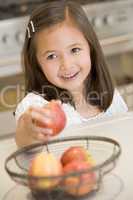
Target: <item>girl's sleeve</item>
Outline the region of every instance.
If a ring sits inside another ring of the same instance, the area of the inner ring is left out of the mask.
[[[128,110],[128,108],[124,100],[116,88],[114,94],[114,95],[112,103],[106,112],[107,112],[108,115],[117,114],[118,112],[118,114],[127,112]]]
[[[15,117],[16,121],[17,122],[21,115],[31,106],[38,106],[42,107],[43,106],[47,103],[49,102],[47,101],[42,97],[38,95],[33,93],[30,93],[26,95],[23,99],[17,106],[15,113]]]
[[[34,93],[30,93],[26,95],[23,99],[17,106],[15,113],[16,124],[18,120],[23,113],[26,112],[27,108],[28,110],[30,106],[36,106],[41,107],[48,103],[49,102],[42,97]],[[64,103],[63,102],[62,107],[65,113],[67,118],[67,122],[66,126],[71,126],[69,125],[77,124],[81,123],[80,116],[77,111],[75,111],[73,107],[70,105]]]

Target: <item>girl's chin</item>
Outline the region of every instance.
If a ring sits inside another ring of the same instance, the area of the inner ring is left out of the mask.
[[[69,85],[69,84],[65,87],[64,85],[64,89],[65,89],[72,93],[74,92],[78,92],[82,90],[80,89],[83,88],[83,85],[81,85],[77,83],[78,84],[73,84]]]
[[[59,87],[63,89],[65,89],[71,92],[72,91],[76,91],[74,90],[79,91],[79,89],[84,87],[84,80],[83,80],[79,78],[76,79],[72,80],[71,79],[69,80],[61,80],[59,85],[61,85]]]

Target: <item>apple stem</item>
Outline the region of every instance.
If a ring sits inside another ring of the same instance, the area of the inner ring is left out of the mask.
[[[49,152],[48,143],[46,143],[46,149],[49,154]]]

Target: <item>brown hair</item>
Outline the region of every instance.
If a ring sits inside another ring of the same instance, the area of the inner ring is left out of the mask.
[[[52,1],[45,3],[40,7],[35,10],[30,17],[28,26],[30,33],[30,38],[28,38],[28,32],[26,33],[24,45],[22,55],[22,59],[24,67],[25,75],[25,84],[26,92],[35,92],[42,93],[42,88],[45,87],[45,97],[47,100],[56,99],[58,91],[58,97],[60,97],[63,102],[66,101],[74,105],[71,98],[64,98],[63,94],[67,94],[68,91],[62,89],[52,85],[46,78],[40,67],[36,57],[36,52],[35,43],[34,39],[37,32],[49,27],[57,24],[63,22],[66,18],[66,9],[70,18],[73,20],[88,42],[90,47],[90,51],[91,61],[92,64],[90,73],[86,79],[84,85],[85,83],[84,93],[86,100],[93,105],[96,105],[103,110],[105,110],[108,108],[112,101],[114,90],[113,84],[109,73],[107,67],[103,53],[100,45],[96,35],[84,11],[80,5],[71,0],[64,0],[60,1]],[[32,29],[31,25],[29,25],[32,20],[35,29],[35,33]],[[49,90],[54,87],[57,90]]]

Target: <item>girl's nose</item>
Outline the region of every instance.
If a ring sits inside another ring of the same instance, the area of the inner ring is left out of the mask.
[[[66,56],[66,55],[62,57],[61,62],[61,68],[62,70],[66,70],[72,67],[73,62],[71,58],[69,57],[71,56]]]

